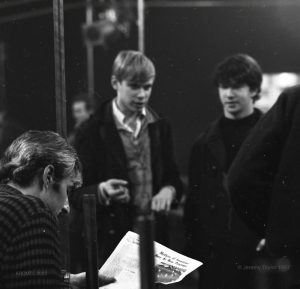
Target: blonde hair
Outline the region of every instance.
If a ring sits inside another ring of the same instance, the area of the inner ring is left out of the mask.
[[[136,83],[143,83],[147,81],[152,78],[155,78],[156,73],[154,65],[152,61],[142,53],[138,51],[128,50],[124,50],[119,53],[115,59],[112,70],[112,74],[116,79],[116,80],[120,82],[125,80]]]

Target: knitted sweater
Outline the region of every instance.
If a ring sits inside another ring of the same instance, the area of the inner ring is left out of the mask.
[[[60,251],[57,219],[41,200],[32,196],[23,195],[21,192],[7,185],[0,185],[0,286],[1,289],[11,288],[34,289],[49,289],[68,288],[64,284],[60,268]]]

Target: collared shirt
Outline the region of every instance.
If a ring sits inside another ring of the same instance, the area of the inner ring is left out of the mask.
[[[112,103],[113,113],[117,128],[126,154],[128,174],[130,182],[130,187],[129,189],[132,200],[132,204],[135,206],[137,215],[147,213],[151,210],[151,201],[153,193],[151,162],[151,154],[150,139],[148,129],[148,124],[154,121],[154,116],[144,108],[140,115],[136,119],[135,130],[126,122],[126,118],[125,116],[116,105],[116,99]]]
[[[119,123],[122,127],[124,129],[127,131],[131,132],[135,138],[137,137],[141,130],[143,121],[145,119],[147,112],[146,113],[146,108],[143,108],[140,115],[136,118],[135,129],[134,129],[129,125],[128,120],[124,114],[118,107],[116,103],[116,98],[112,103],[113,114],[115,118]]]

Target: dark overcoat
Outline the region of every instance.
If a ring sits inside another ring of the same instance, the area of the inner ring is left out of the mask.
[[[82,163],[83,171],[83,186],[70,197],[71,205],[81,211],[83,194],[96,194],[98,183],[112,179],[122,179],[128,181],[130,190],[130,182],[127,169],[127,163],[125,151],[120,137],[116,127],[112,112],[112,100],[106,100],[100,105],[99,109],[91,119],[81,127],[75,141],[75,147]],[[153,195],[157,194],[162,187],[170,185],[175,187],[178,201],[182,192],[182,187],[175,159],[170,125],[166,119],[159,116],[149,108],[148,108],[155,117],[155,121],[148,124],[148,128],[150,140],[151,158],[151,164],[153,183]],[[98,239],[101,260],[106,259],[127,231],[132,229],[134,213],[132,205],[115,203],[105,206],[97,203]],[[163,228],[164,232],[159,232],[163,235],[168,229]],[[156,226],[161,225],[156,222]]]
[[[257,237],[247,228],[233,210],[229,197],[224,186],[226,158],[226,153],[220,129],[220,118],[211,124],[202,135],[201,134],[192,147],[189,164],[189,193],[185,205],[185,212],[184,219],[186,231],[188,253],[192,256],[198,258],[202,261],[206,261],[214,249],[222,251],[228,244],[241,247],[254,249],[258,241]]]
[[[300,86],[295,86],[284,91],[279,97],[276,103],[263,118],[245,141],[230,170],[227,182],[233,204],[238,214],[244,219],[245,223],[261,237],[266,237],[268,250],[276,256],[288,256],[295,267],[296,263],[299,270],[300,256]]]

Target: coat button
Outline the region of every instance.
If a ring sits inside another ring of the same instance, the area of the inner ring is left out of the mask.
[[[110,217],[113,218],[115,217],[115,214],[114,213],[110,213]]]
[[[109,234],[111,235],[115,234],[115,230],[111,230],[113,229],[109,230]]]
[[[213,176],[217,176],[218,174],[218,170],[217,166],[213,165],[211,167],[211,173]]]
[[[210,210],[213,211],[214,211],[216,207],[215,208],[215,204],[211,204],[210,206]]]

